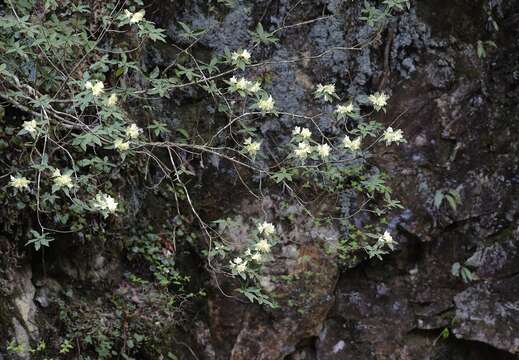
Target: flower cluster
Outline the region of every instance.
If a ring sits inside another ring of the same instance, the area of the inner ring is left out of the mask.
[[[341,120],[345,119],[346,117],[357,118],[358,116],[358,108],[354,106],[353,102],[351,102],[346,105],[339,105],[337,106],[335,112],[337,113],[337,117],[340,121]]]
[[[252,141],[252,138],[250,137],[246,139],[244,143],[244,148],[247,153],[252,157],[254,158],[257,154],[260,149],[261,145],[261,142],[256,141]]]
[[[298,126],[296,126],[292,132],[292,135],[296,137],[300,135],[301,139],[306,140],[310,139],[312,135],[311,131],[307,128],[302,128]]]
[[[109,195],[108,195],[101,192],[97,194],[96,195],[96,196],[92,203],[92,207],[96,210],[99,211],[106,217],[111,213],[115,213],[117,209],[118,204],[115,200],[114,198]]]
[[[145,10],[141,10],[135,13],[133,13],[126,9],[124,12],[126,17],[129,21],[130,24],[136,24],[143,20],[145,14]]]
[[[72,188],[74,185],[72,181],[71,175],[71,171],[68,171],[65,173],[63,175],[59,169],[55,169],[52,175],[54,183],[55,189],[68,188]]]
[[[229,88],[230,92],[239,92],[243,97],[247,94],[255,94],[261,90],[261,83],[257,81],[253,82],[243,77],[239,78],[239,79],[234,76],[228,80]]]
[[[271,95],[267,96],[265,96],[258,100],[257,104],[256,102],[256,107],[261,111],[264,113],[272,112],[274,111],[275,103]]]
[[[397,143],[403,143],[407,141],[403,138],[403,133],[401,129],[393,130],[392,127],[388,127],[385,131],[383,135],[383,139],[386,143],[386,145],[389,145],[394,142]]]
[[[11,175],[9,185],[17,189],[29,189],[29,186],[30,182],[26,177],[20,176],[16,176],[16,177]]]
[[[298,144],[296,149],[294,151],[295,156],[300,159],[302,160],[306,159],[311,152],[312,152],[312,148],[310,144],[305,141],[303,141]]]
[[[93,81],[87,81],[85,84],[85,88],[89,90],[91,90],[92,94],[96,97],[101,95],[104,91],[104,86],[103,82],[99,81],[91,82]]]
[[[390,233],[386,230],[383,234],[379,234],[377,237],[377,242],[372,245],[366,245],[364,248],[370,258],[376,257],[382,260],[382,255],[386,254],[389,252],[384,248],[388,247],[390,251],[393,251],[396,244],[398,244],[394,240]]]
[[[329,145],[325,143],[326,144],[320,144],[316,146],[316,148],[317,152],[322,159],[326,159],[330,154],[330,151],[331,149]]]
[[[334,100],[332,99],[338,97],[335,93],[335,84],[325,84],[327,85],[318,84],[317,88],[315,91],[315,98],[323,98],[326,102],[330,102]]]
[[[254,82],[243,77],[239,78],[233,77],[226,81],[229,85],[229,90],[231,93],[238,92],[240,96],[244,97],[248,95],[256,95],[257,99],[256,103],[250,107],[259,110],[263,113],[275,113],[275,102],[272,96],[263,91],[261,87],[261,82],[257,81]]]
[[[106,102],[105,102],[108,107],[112,107],[116,105],[118,100],[117,94],[113,93],[115,94],[111,94],[106,100]]]
[[[249,51],[245,49],[242,50],[234,51],[230,56],[231,63],[237,67],[243,70],[245,69],[245,66],[251,62],[251,55]]]
[[[132,124],[128,126],[125,131],[126,136],[131,139],[136,139],[140,136],[139,135],[144,131],[135,124]]]
[[[378,241],[379,244],[387,246],[392,250],[394,249],[394,246],[396,243],[390,233],[386,230],[383,234],[379,236]]]
[[[353,140],[352,141],[348,135],[346,135],[343,140],[342,145],[343,143],[344,148],[348,149],[352,151],[356,151],[360,150],[362,141],[361,137],[358,137]]]
[[[258,265],[262,263],[264,259],[271,251],[272,245],[269,239],[273,237],[276,233],[274,225],[265,221],[262,223],[257,224],[257,228],[259,239],[254,245],[245,251],[242,257],[235,257],[233,260],[229,261],[229,266],[234,276],[235,274],[245,278],[246,274],[249,269],[249,264],[254,264]]]
[[[34,119],[30,121],[24,121],[22,127],[24,133],[28,133],[34,138],[38,132],[38,125],[36,121]]]
[[[114,149],[118,150],[120,152],[124,152],[129,150],[130,144],[128,141],[125,141],[121,139],[116,139],[114,142]]]
[[[251,58],[251,54],[250,53],[247,49],[242,49],[244,50],[239,50],[232,53],[231,56],[232,61],[236,62],[241,60],[246,62],[249,63]]]
[[[382,109],[387,105],[387,101],[389,98],[389,96],[382,92],[376,92],[368,97],[371,103],[375,109],[376,111],[380,111]]]

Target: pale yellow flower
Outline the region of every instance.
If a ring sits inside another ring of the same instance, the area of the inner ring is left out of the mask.
[[[344,119],[347,116],[351,116],[355,115],[355,111],[356,111],[355,107],[352,102],[351,102],[346,105],[338,105],[335,111],[338,115],[339,120],[340,119]]]
[[[37,123],[34,119],[30,121],[24,121],[23,124],[23,129],[33,136],[33,137],[36,135],[37,131]]]
[[[250,81],[242,77],[236,83],[236,85],[235,85],[238,90],[247,90],[251,85]]]
[[[261,90],[261,84],[260,82],[256,82],[250,86],[248,90],[252,93],[255,93]]]
[[[246,271],[247,267],[247,262],[243,262],[245,263],[242,263],[236,266],[236,268],[235,268],[238,273],[242,273]]]
[[[273,224],[265,221],[266,222],[261,223],[257,225],[257,228],[260,234],[264,234],[265,236],[269,236],[274,234],[275,232],[275,228]]]
[[[71,176],[68,174],[64,174],[62,175],[59,169],[55,169],[54,173],[53,171],[54,184],[61,188],[64,187],[72,188],[74,186],[72,180]]]
[[[120,139],[116,139],[114,143],[114,148],[119,151],[122,152],[127,151],[129,148],[129,142],[124,141]]]
[[[369,96],[369,99],[372,104],[377,111],[378,111],[383,108],[387,105],[387,101],[389,98],[389,96],[382,92],[377,92]]]
[[[353,151],[356,151],[360,149],[361,145],[361,141],[362,141],[361,137],[358,137],[352,141],[347,134],[343,140],[343,145],[344,147]]]
[[[257,152],[259,151],[261,146],[261,142],[257,142],[256,140],[254,143],[250,137],[246,139],[244,143],[244,147],[245,151],[251,155],[252,157],[256,156]]]
[[[257,102],[257,107],[263,112],[270,112],[274,110],[275,103],[271,95],[268,96],[270,97],[261,99]]]
[[[301,129],[301,130],[300,134],[303,139],[307,139],[311,138],[312,133],[311,132],[308,128],[305,128]]]
[[[320,157],[324,159],[328,157],[330,153],[331,148],[330,147],[328,144],[324,144],[320,145],[317,145],[317,151]]]
[[[385,131],[383,135],[383,138],[386,143],[386,145],[388,145],[394,142],[405,142],[405,140],[403,137],[403,133],[401,129],[393,130],[392,127],[388,127]]]
[[[255,247],[257,251],[266,253],[270,252],[271,248],[271,246],[267,240],[263,239],[256,243]]]
[[[102,211],[106,211],[112,213],[114,213],[117,209],[118,204],[115,200],[114,198],[109,195],[102,193],[97,193],[94,202],[94,207]]]
[[[131,124],[131,125],[127,127],[125,131],[126,135],[127,136],[131,139],[135,139],[138,138],[138,137],[143,130],[140,128],[135,124]]]
[[[379,242],[386,245],[391,249],[393,249],[396,243],[390,233],[386,230],[383,234],[379,236],[378,241]]]
[[[248,262],[239,257],[237,257],[232,261],[230,263],[231,268],[235,270],[236,272],[241,273],[245,272],[247,268],[247,264]]]
[[[298,126],[296,126],[292,132],[292,135],[295,136],[300,136],[304,139],[308,139],[311,138],[311,131],[307,128],[301,128]]]
[[[251,56],[250,52],[246,49],[242,50],[233,52],[231,56],[232,60],[236,61],[240,59],[244,60],[245,62],[249,62],[251,58]]]
[[[125,14],[128,19],[130,24],[134,24],[139,22],[143,19],[145,14],[145,10],[141,10],[135,13],[133,13],[127,10],[125,10]]]
[[[90,81],[87,81],[85,84],[85,88],[86,88],[92,91],[92,93],[94,96],[98,96],[102,94],[104,91],[104,85],[101,81],[97,81],[94,83]]]
[[[301,159],[304,159],[310,154],[312,150],[310,145],[306,142],[300,142],[294,152],[297,157]]]
[[[262,261],[262,255],[258,252],[254,253],[251,257],[251,259],[259,263],[260,262]]]
[[[20,176],[15,177],[11,175],[9,185],[13,187],[18,189],[22,189],[24,188],[28,189],[29,187],[30,182],[26,177]]]
[[[325,101],[331,101],[335,95],[335,85],[333,84],[325,84],[327,85],[318,84],[317,88],[315,92],[315,96],[316,98],[323,97]]]
[[[112,107],[116,105],[118,100],[118,98],[116,94],[114,93],[115,94],[111,94],[110,97],[106,100],[106,104],[107,106]]]

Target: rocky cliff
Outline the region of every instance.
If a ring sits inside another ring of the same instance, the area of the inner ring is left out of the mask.
[[[387,112],[379,121],[403,129],[408,143],[396,148],[376,147],[373,163],[389,172],[391,186],[404,207],[388,219],[399,246],[383,259],[350,258],[340,263],[322,244],[337,244],[345,230],[324,223],[314,227],[297,204],[280,205],[279,193],[269,192],[258,204],[238,185],[233,170],[215,160],[204,169],[204,176],[215,181],[201,180],[195,199],[203,216],[212,220],[230,216],[240,226],[230,237],[238,245],[247,219],[267,213],[271,219],[290,219],[291,226],[279,226],[280,241],[275,251],[277,255],[261,285],[280,302],[276,310],[226,295],[237,285],[208,271],[196,244],[186,245],[176,262],[190,269],[191,281],[208,291],[178,314],[144,301],[123,275],[127,267],[134,266],[114,243],[86,252],[79,245],[62,242],[45,258],[47,265],[43,268],[40,257],[20,257],[5,275],[0,268],[4,302],[0,303],[0,338],[25,343],[47,336],[59,337],[72,317],[88,312],[101,314],[92,321],[107,321],[119,315],[104,303],[119,301],[133,304],[122,327],[131,323],[130,311],[149,313],[151,323],[180,323],[176,329],[142,328],[153,332],[158,344],[183,359],[478,359],[515,359],[519,353],[519,5],[514,0],[413,0],[410,10],[397,15],[378,35],[360,18],[362,2],[332,0],[298,1],[279,0],[239,1],[232,6],[213,9],[204,1],[149,1],[147,11],[173,41],[182,42],[177,25],[178,20],[208,31],[196,46],[199,53],[222,52],[226,47],[239,48],[250,41],[250,30],[260,21],[266,29],[308,20],[307,24],[282,31],[279,43],[262,49],[262,57],[272,60],[256,71],[276,73],[268,87],[282,111],[314,115],[313,84],[333,82],[344,95],[383,90],[391,95]],[[207,110],[211,102],[195,93],[184,93],[182,97],[156,101],[147,116],[158,118],[175,127],[204,120],[209,128],[215,119]],[[260,129],[265,139],[278,137],[300,123],[291,116],[266,118]],[[146,48],[142,61],[149,67],[166,66],[177,52],[165,45]],[[157,222],[165,215],[165,204],[135,195],[141,213]],[[455,207],[437,197],[455,189],[462,200]],[[321,128],[334,134],[340,132],[325,114],[316,120]],[[358,50],[350,48],[374,35],[376,45]],[[16,258],[14,249],[0,246],[3,259]],[[134,358],[152,359],[145,351]],[[11,356],[0,347],[0,359]],[[344,212],[351,211],[344,196]],[[484,44],[491,39],[497,47]],[[73,316],[63,308],[74,309]]]

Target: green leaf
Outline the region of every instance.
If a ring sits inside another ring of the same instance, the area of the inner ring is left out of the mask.
[[[437,209],[439,209],[443,201],[444,197],[444,195],[442,191],[441,190],[437,190],[434,196],[434,207]]]
[[[286,168],[281,168],[280,171],[277,172],[272,175],[272,179],[277,183],[280,183],[284,181],[284,180],[291,181],[292,181],[292,174],[285,169]]]
[[[253,32],[249,31],[252,37],[254,42],[259,43],[268,44],[266,45],[275,43],[279,41],[274,35],[274,33],[271,33],[265,32],[261,23],[258,23],[255,32]]]

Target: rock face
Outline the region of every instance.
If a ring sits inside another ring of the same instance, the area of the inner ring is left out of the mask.
[[[24,349],[29,349],[31,342],[37,340],[39,337],[38,329],[35,316],[37,311],[34,301],[36,290],[32,282],[32,272],[30,267],[26,267],[10,274],[10,282],[14,285],[13,290],[13,301],[12,326],[17,343],[23,345]],[[25,359],[30,359],[30,352],[26,350],[19,354],[20,358]]]
[[[209,281],[210,293],[201,313],[185,336],[199,359],[289,359],[293,360],[378,359],[515,359],[519,352],[519,41],[519,3],[515,1],[413,0],[411,10],[388,25],[388,31],[377,35],[378,46],[357,52],[339,51],[322,54],[328,47],[350,47],[376,34],[359,19],[361,2],[327,0],[302,2],[280,1],[237,2],[236,7],[219,17],[208,13],[205,1],[164,2],[150,1],[158,20],[172,39],[180,40],[175,25],[178,20],[209,30],[201,49],[221,52],[226,47],[238,48],[251,37],[246,30],[262,19],[272,27],[332,15],[335,20],[325,19],[285,31],[280,43],[261,54],[275,62],[261,69],[279,74],[268,87],[281,110],[313,115],[312,84],[334,82],[340,90],[350,95],[382,89],[392,94],[385,122],[403,129],[408,142],[397,149],[376,148],[378,165],[390,173],[396,196],[406,208],[389,220],[399,244],[395,252],[381,260],[365,260],[348,269],[339,269],[333,255],[323,250],[341,238],[341,230],[326,226],[315,227],[295,204],[276,209],[274,199],[267,197],[261,206],[248,203],[245,195],[230,190],[204,202],[205,191],[198,195],[205,210],[224,206],[241,228],[229,236],[237,250],[242,246],[242,235],[251,225],[250,218],[267,218],[279,223],[280,242],[274,249],[275,258],[261,284],[266,293],[276,294],[280,309],[270,309],[237,301],[224,295],[237,285],[215,276]],[[14,292],[10,334],[25,344],[38,332],[33,318],[37,311],[45,315],[47,299],[44,291],[35,295],[29,270],[24,269],[16,276],[19,292]],[[88,266],[63,261],[60,268],[72,282],[96,284],[104,278],[120,278],[122,263],[98,254]],[[155,115],[176,125],[184,114],[206,111],[204,101],[179,109],[167,103],[158,104]],[[288,116],[265,120],[260,129],[265,138],[281,135],[301,121]],[[434,205],[435,192],[457,189],[462,201],[454,210],[445,202],[439,207]],[[452,274],[452,265],[458,263],[475,275],[475,280],[467,283]],[[498,45],[483,58],[477,55],[477,40],[493,39]],[[171,55],[162,49],[150,49],[154,59],[146,59],[151,65],[167,64]],[[338,135],[330,116],[324,115],[316,119],[322,129]],[[226,178],[230,175],[214,159],[211,170]],[[498,19],[500,32],[489,26],[489,13]],[[303,62],[289,61],[300,54],[308,55]],[[291,228],[283,226],[283,219],[291,218]]]
[[[334,305],[313,309],[316,316],[299,317],[292,313],[258,312],[247,307],[240,309],[239,321],[229,309],[229,300],[212,300],[210,316],[211,332],[216,340],[217,358],[298,359],[461,359],[515,358],[518,340],[517,291],[519,265],[517,261],[518,178],[518,132],[517,109],[518,81],[512,74],[517,67],[518,43],[509,40],[507,33],[517,31],[517,4],[496,2],[484,3],[425,1],[417,4],[394,24],[386,68],[376,52],[366,51],[353,63],[348,53],[335,54],[312,62],[286,66],[280,78],[273,81],[272,90],[288,111],[313,107],[304,99],[310,83],[331,79],[354,93],[378,83],[392,89],[391,107],[387,119],[403,129],[409,142],[394,152],[379,151],[379,162],[393,177],[395,190],[407,209],[392,219],[390,226],[399,232],[399,250],[382,261],[368,261],[341,273],[335,289],[327,293],[330,285],[308,287],[308,297],[334,298]],[[318,22],[302,32],[288,34],[274,51],[273,59],[286,59],[298,48],[314,54],[327,45],[337,43],[346,46],[365,35],[366,29],[351,21],[356,6],[333,6],[330,1],[328,8],[331,12],[343,14],[344,23]],[[477,56],[475,39],[485,27],[487,21],[480,11],[485,5],[503,15],[503,29],[496,37],[499,46],[486,60]],[[437,190],[459,189],[462,200],[456,211],[444,203],[438,210],[432,203]],[[478,279],[468,285],[450,272],[454,262],[467,267]],[[291,119],[281,119],[279,124],[265,124],[261,130],[265,132],[292,125]],[[297,10],[303,16],[311,14],[312,10],[303,6]],[[449,328],[450,336],[444,339],[440,334]],[[327,127],[327,119],[322,118],[319,125]],[[287,90],[284,86],[295,81],[296,85]],[[292,285],[280,289],[291,292]]]

